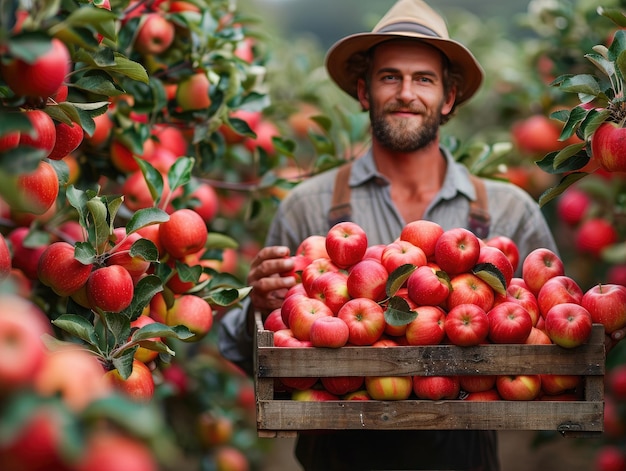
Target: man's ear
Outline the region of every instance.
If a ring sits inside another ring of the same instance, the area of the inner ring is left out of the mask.
[[[456,99],[457,91],[456,87],[455,87],[450,90],[450,91],[443,105],[442,110],[442,114],[445,115],[449,114],[452,110]]]
[[[361,106],[363,111],[369,110],[369,95],[366,84],[364,79],[357,79],[357,94],[359,102]]]

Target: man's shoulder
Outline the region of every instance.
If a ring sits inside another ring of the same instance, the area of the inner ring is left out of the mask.
[[[334,185],[337,168],[333,168],[306,178],[291,189],[287,197],[288,198],[300,198],[318,194],[332,192]]]

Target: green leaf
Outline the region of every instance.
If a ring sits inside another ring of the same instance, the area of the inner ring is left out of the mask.
[[[115,65],[111,67],[106,67],[106,70],[110,70],[120,74],[124,75],[133,80],[145,83],[149,81],[148,75],[144,67],[140,64],[131,60],[119,53],[114,53],[115,57]]]
[[[199,265],[190,266],[184,263],[177,260],[175,264],[176,270],[181,281],[185,282],[189,282],[198,283],[199,279],[202,274],[203,268]]]
[[[110,76],[101,71],[91,71],[84,75],[73,83],[73,86],[78,89],[104,96],[109,96],[113,97],[126,93],[116,83],[112,81]]]
[[[191,179],[192,172],[195,161],[195,159],[191,157],[179,157],[176,161],[170,168],[168,172],[168,182],[170,187],[170,191],[173,192],[174,190],[187,184]]]
[[[620,29],[615,32],[612,41],[608,49],[608,58],[610,61],[617,62],[620,56],[626,49],[626,31]]]
[[[472,268],[472,273],[485,282],[497,293],[504,296],[506,293],[507,287],[505,278],[502,272],[492,263],[479,263]]]
[[[408,324],[418,317],[418,311],[411,310],[409,305],[404,298],[398,296],[394,296],[389,299],[384,315],[385,321],[392,326],[403,326]]]
[[[76,242],[74,252],[74,257],[80,262],[85,265],[87,265],[95,263],[97,259],[97,254],[95,249],[90,243],[86,242]]]
[[[588,162],[588,159],[585,152],[581,153],[580,151],[584,149],[586,144],[583,142],[580,143],[572,144],[559,151],[555,157],[553,165],[555,170],[563,172],[568,170],[564,170],[564,166],[567,162],[572,156],[576,156],[581,154]]]
[[[107,330],[113,335],[114,339],[115,345],[120,345],[125,344],[131,333],[130,320],[126,315],[121,313],[105,312],[104,317]]]
[[[193,334],[188,330],[180,329],[176,329],[161,323],[155,322],[146,325],[132,333],[131,340],[134,341],[139,341],[157,338],[170,338],[183,339],[190,338]]]
[[[581,125],[581,127],[584,131],[584,139],[588,140],[601,124],[605,122],[609,118],[611,114],[610,110],[606,109],[599,111],[594,109],[589,112],[587,116]]]
[[[581,74],[564,78],[560,84],[559,88],[565,92],[578,93],[582,93],[595,96],[599,95],[602,91],[596,77],[589,74]]]
[[[31,64],[35,62],[40,57],[48,52],[52,48],[50,36],[41,31],[37,31],[33,32],[25,32],[11,37],[7,44],[10,56],[20,59],[25,62]]]
[[[589,158],[584,150],[584,146],[580,148],[579,144],[573,144],[560,151],[547,154],[542,160],[536,162],[537,165],[544,171],[550,174],[560,174],[573,171],[578,170],[588,163]],[[576,150],[576,153],[572,154],[572,150]]]
[[[175,356],[175,351],[172,350],[168,345],[161,341],[149,340],[143,340],[138,342],[139,346],[156,352],[163,353],[168,355]]]
[[[211,292],[205,296],[206,301],[213,305],[217,305],[226,307],[242,301],[250,292],[252,288],[250,287],[246,287],[244,288],[235,288],[219,289]]]
[[[584,172],[575,172],[567,175],[561,179],[559,183],[554,187],[549,188],[540,195],[538,202],[540,207],[542,207],[550,201],[557,197],[565,191],[569,186],[583,178],[588,174]]]
[[[51,322],[56,326],[74,336],[82,340],[92,346],[96,346],[98,341],[93,324],[84,318],[80,316],[72,314],[62,314]]]
[[[110,230],[107,207],[102,199],[98,197],[94,197],[87,201],[86,206],[89,213],[92,219],[95,237],[95,244],[99,251],[105,246],[109,239],[110,234]]]
[[[623,243],[614,244],[610,246],[603,249],[601,253],[601,258],[606,262],[614,265],[626,263],[626,242],[621,242]]]
[[[223,249],[230,248],[234,249],[238,248],[239,244],[234,238],[225,234],[214,232],[209,232],[207,239],[206,250],[217,249]]]
[[[566,140],[576,133],[576,131],[588,113],[589,112],[582,107],[578,106],[573,108],[571,112],[568,114],[567,118],[560,135],[558,140],[562,141]]]
[[[133,257],[139,257],[149,262],[157,262],[159,259],[159,255],[158,250],[155,243],[148,239],[142,238],[135,241],[131,246],[129,253]]]
[[[19,112],[8,112],[4,111],[0,115],[0,135],[4,136],[6,134],[10,132],[17,131],[21,131],[28,132],[33,128],[28,118],[25,113]]]
[[[163,285],[161,279],[155,275],[147,275],[140,279],[135,286],[133,299],[130,306],[121,313],[132,320],[136,319],[141,314],[143,310],[150,302],[155,295],[163,290]]]
[[[153,207],[148,208],[142,208],[133,213],[133,215],[128,222],[126,226],[126,233],[129,234],[136,232],[142,228],[153,224],[157,224],[165,222],[169,220],[169,214],[161,209]]]
[[[613,8],[598,7],[597,10],[598,14],[606,17],[610,19],[618,26],[622,28],[626,28],[626,17],[621,9]]]
[[[594,64],[595,67],[599,69],[602,73],[608,77],[614,76],[615,72],[615,64],[604,57],[600,54],[594,53],[587,53],[584,57]]]
[[[395,295],[398,290],[402,287],[408,278],[417,268],[414,264],[404,264],[393,270],[389,275],[388,279],[386,283],[386,293],[387,297],[391,297]]]
[[[120,356],[113,358],[112,359],[113,366],[124,380],[127,380],[132,373],[134,356],[137,349],[139,345],[136,345],[123,351]]]

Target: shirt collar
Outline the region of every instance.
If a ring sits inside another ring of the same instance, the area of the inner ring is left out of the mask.
[[[463,164],[457,163],[448,149],[444,147],[440,147],[441,152],[447,162],[447,170],[442,187],[435,199],[453,199],[459,192],[471,200],[476,200],[476,195],[475,189],[469,178],[469,171]],[[388,184],[388,180],[377,170],[371,148],[363,155],[354,161],[349,183],[351,187],[359,186],[370,180],[374,179],[380,182],[380,184]]]

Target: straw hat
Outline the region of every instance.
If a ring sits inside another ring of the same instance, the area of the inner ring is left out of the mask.
[[[447,57],[453,68],[457,69],[464,78],[457,93],[457,105],[469,99],[478,89],[483,79],[483,72],[482,68],[473,55],[467,48],[458,42],[450,39],[445,20],[422,0],[398,0],[373,29],[371,33],[359,33],[348,36],[336,42],[329,50],[326,57],[326,68],[331,78],[337,83],[340,88],[353,97],[357,98],[356,76],[349,70],[348,61],[355,53],[365,52],[379,43],[396,38],[412,38],[417,39],[437,48]]]

